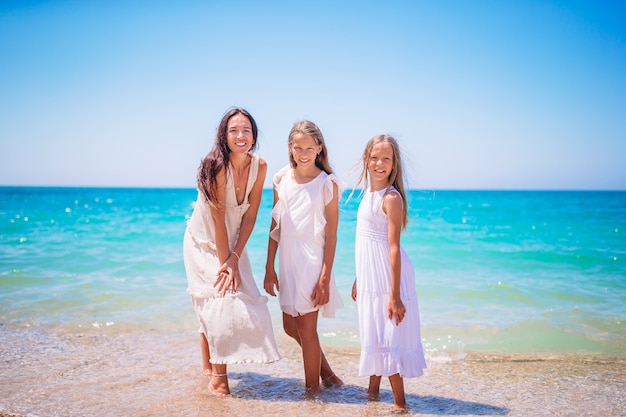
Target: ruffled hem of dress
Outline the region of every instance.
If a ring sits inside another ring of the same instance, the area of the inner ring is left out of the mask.
[[[315,311],[319,311],[323,318],[335,318],[335,314],[339,309],[343,308],[343,304],[339,305],[328,306],[328,304],[322,306],[314,308],[309,311],[302,312],[295,310],[291,310],[281,307],[281,311],[286,314],[292,317],[295,317],[307,314]],[[295,311],[296,312],[295,316],[291,311]]]
[[[261,359],[253,360],[249,359],[243,360],[233,360],[223,361],[215,360],[212,356],[211,360],[211,364],[222,365],[245,364],[266,364],[273,363],[278,361],[283,358],[279,355],[269,359]]]
[[[402,353],[396,350],[382,351],[371,351],[361,350],[359,369],[359,376],[370,376],[374,375],[388,377],[399,373],[402,378],[415,378],[423,375],[425,367],[427,368],[421,345],[417,348]]]

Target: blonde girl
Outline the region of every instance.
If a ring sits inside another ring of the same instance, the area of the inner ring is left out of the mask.
[[[419,377],[426,366],[421,343],[419,309],[415,286],[414,272],[410,259],[400,245],[400,235],[407,223],[407,205],[404,187],[401,157],[397,141],[389,135],[377,135],[368,141],[362,157],[363,167],[357,186],[363,183],[363,198],[358,208],[355,247],[356,281],[353,286],[352,297],[357,303],[361,344],[359,376],[369,376],[368,398],[378,400],[382,377],[388,377],[392,388],[395,409],[406,409],[406,403],[403,378]]]

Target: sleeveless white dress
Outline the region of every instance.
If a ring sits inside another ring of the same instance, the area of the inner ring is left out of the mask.
[[[215,243],[215,229],[209,205],[200,191],[192,215],[188,222],[184,240],[184,261],[188,283],[188,289],[194,309],[208,342],[211,356],[211,364],[253,363],[268,363],[280,359],[276,345],[266,297],[261,295],[254,280],[249,258],[246,249],[240,254],[239,267],[241,284],[236,293],[227,293],[222,297],[213,286],[216,279],[216,273],[221,264],[217,255]],[[249,194],[257,177],[259,160],[257,155],[251,154],[252,158],[243,204],[237,205],[233,179],[229,169],[226,184],[226,207],[225,218],[229,244],[231,251],[237,240],[242,217],[249,207]]]
[[[335,283],[334,274],[331,270],[329,302],[322,306],[315,307],[311,297],[313,290],[319,279],[323,263],[325,239],[325,207],[333,199],[333,183],[337,184],[341,194],[342,184],[336,176],[323,171],[314,179],[304,184],[298,184],[293,179],[293,172],[291,166],[285,166],[274,177],[274,186],[279,198],[272,211],[272,216],[277,225],[270,233],[271,238],[279,243],[279,301],[282,312],[294,317],[319,310],[323,317],[334,317],[336,310],[344,306]]]
[[[391,273],[388,249],[388,219],[382,208],[383,196],[387,189],[374,192],[366,191],[358,208],[355,247],[355,256],[357,287],[357,301],[361,346],[359,376],[391,376],[399,373],[402,378],[419,377],[426,366],[421,339],[419,309],[418,300],[415,289],[415,277],[411,262],[405,251],[401,248],[401,275],[400,284],[402,301],[406,309],[406,315],[399,325],[395,326],[395,316],[391,321],[387,316],[387,309],[391,285]],[[392,186],[390,192],[396,191]]]

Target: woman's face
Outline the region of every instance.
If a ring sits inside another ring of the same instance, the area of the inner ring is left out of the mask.
[[[254,144],[252,125],[249,119],[244,115],[239,113],[230,118],[227,125],[227,144],[231,152],[235,152],[248,153]]]

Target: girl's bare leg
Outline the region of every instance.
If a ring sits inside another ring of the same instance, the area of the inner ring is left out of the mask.
[[[300,337],[303,356],[305,379],[305,385],[308,393],[315,394],[319,392],[321,365],[322,359],[322,354],[317,331],[317,322],[318,312],[316,311],[300,316],[296,317],[296,322],[298,333]]]
[[[380,397],[379,393],[380,391],[380,386],[382,378],[382,376],[371,375],[369,380],[368,395],[368,400],[373,401],[378,401]]]
[[[403,379],[398,373],[389,377],[390,383],[394,397],[394,409],[399,410],[403,410],[407,408],[405,396],[404,386]]]
[[[340,386],[344,385],[343,381],[339,377],[334,374],[320,346],[321,360],[321,364],[320,375],[323,383],[326,387],[335,386]],[[291,336],[302,348],[302,342],[299,332],[298,334],[297,318],[291,316],[283,313],[283,327],[287,335]]]
[[[200,333],[200,346],[202,366],[203,371],[203,375],[210,377],[212,372],[210,360],[210,354],[208,342],[204,333]]]

